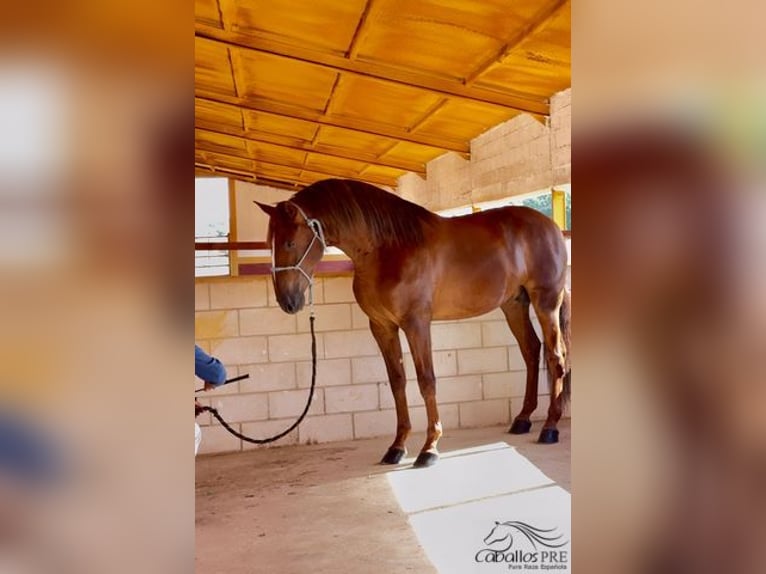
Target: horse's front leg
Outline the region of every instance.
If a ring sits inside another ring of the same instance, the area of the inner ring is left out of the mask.
[[[419,386],[425,404],[428,424],[425,443],[414,464],[415,467],[426,467],[435,464],[439,457],[437,447],[438,441],[442,434],[442,426],[440,420],[436,401],[435,384],[436,383],[433,368],[430,331],[430,321],[419,319],[408,323],[404,329],[412,353]]]
[[[396,437],[380,462],[384,464],[398,464],[406,454],[406,441],[411,429],[411,427],[405,390],[406,380],[402,358],[402,351],[398,332],[399,328],[393,323],[383,324],[374,322],[370,320],[370,329],[383,355],[395,404],[397,417],[397,428]]]

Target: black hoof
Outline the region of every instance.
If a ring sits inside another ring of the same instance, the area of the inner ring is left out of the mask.
[[[545,444],[554,444],[559,442],[559,431],[556,429],[550,429],[542,428],[538,441],[538,443]]]
[[[382,459],[380,464],[398,464],[401,460],[406,454],[406,450],[398,448],[390,447]]]
[[[413,467],[417,468],[421,468],[428,467],[434,465],[438,461],[439,457],[438,453],[430,452],[421,452],[418,456],[413,465]]]
[[[523,420],[517,419],[513,421],[513,422],[509,430],[509,434],[525,434],[531,431],[532,422],[528,420]]]

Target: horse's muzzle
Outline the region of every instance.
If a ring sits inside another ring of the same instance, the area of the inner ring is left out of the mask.
[[[278,302],[282,310],[289,314],[295,314],[304,308],[305,300],[303,293],[298,293],[296,294],[288,295],[281,297],[278,296]]]

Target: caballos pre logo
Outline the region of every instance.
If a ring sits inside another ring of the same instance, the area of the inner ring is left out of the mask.
[[[478,551],[475,556],[475,561],[479,563],[502,563],[507,564],[509,570],[561,570],[566,569],[569,558],[569,551],[560,549],[568,544],[569,540],[564,540],[562,534],[556,534],[556,528],[542,529],[520,521],[512,521],[500,522],[496,521],[489,533],[483,540],[486,547]]]

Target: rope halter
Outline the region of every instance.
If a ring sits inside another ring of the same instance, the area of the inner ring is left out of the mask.
[[[309,218],[297,203],[290,202],[298,211],[303,218],[313,234],[312,240],[297,263],[290,266],[277,267],[275,258],[274,237],[272,237],[272,273],[275,280],[277,272],[292,271],[298,271],[306,278],[309,284],[309,304],[311,308],[311,313],[313,316],[313,275],[309,275],[302,267],[304,262],[317,240],[321,243],[324,252],[327,246],[321,222],[317,219]]]

